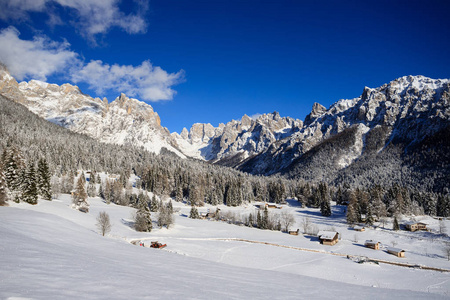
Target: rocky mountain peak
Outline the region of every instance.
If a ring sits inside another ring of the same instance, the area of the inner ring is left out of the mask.
[[[76,132],[85,134],[106,143],[128,144],[145,147],[150,151],[158,153],[164,147],[181,156],[186,157],[177,150],[177,144],[166,128],[162,128],[160,118],[150,105],[122,94],[109,104],[107,99],[94,98],[82,93],[78,87],[70,84],[57,85],[35,80],[19,83],[3,68],[0,72],[0,93],[14,101],[24,104],[31,111],[45,119]]]
[[[312,110],[305,118],[304,124],[307,125],[311,124],[316,119],[327,111],[327,109],[319,103],[315,102],[313,105]]]

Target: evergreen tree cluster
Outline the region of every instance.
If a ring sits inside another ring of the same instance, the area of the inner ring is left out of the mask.
[[[433,188],[419,190],[412,187],[407,188],[398,184],[390,185],[375,185],[352,180],[352,186],[346,185],[346,175],[341,176],[334,182],[335,186],[327,186],[327,173],[321,173],[324,180],[318,183],[306,182],[302,179],[288,179],[274,176],[268,177],[254,176],[229,168],[189,159],[181,159],[163,150],[159,156],[143,149],[129,145],[104,144],[86,136],[75,133],[40,118],[21,105],[0,96],[0,152],[2,156],[0,162],[0,205],[8,200],[36,203],[39,195],[42,199],[51,200],[52,193],[70,193],[73,189],[77,170],[91,170],[91,176],[85,192],[89,196],[99,195],[108,203],[137,206],[139,202],[139,196],[132,193],[128,180],[131,174],[137,175],[140,179],[135,186],[158,195],[172,197],[177,201],[185,201],[194,206],[201,206],[205,203],[213,205],[223,204],[235,206],[254,201],[263,201],[279,203],[290,197],[295,197],[310,207],[320,208],[322,215],[327,216],[331,215],[330,199],[348,206],[348,222],[358,222],[362,215],[389,216],[412,213],[445,216],[450,216],[450,198],[448,190],[440,194],[429,191]],[[394,169],[398,168],[400,151],[392,145],[391,151],[385,151],[376,169],[364,165],[364,156],[356,166],[366,166],[362,169],[383,174],[382,169],[391,170],[386,164],[395,165]],[[350,143],[354,134],[350,131],[336,137],[344,146]],[[96,172],[104,172],[118,175],[116,180],[101,180],[95,176]],[[324,153],[319,158],[327,159],[327,150],[333,146],[327,142],[315,150]],[[151,206],[148,211],[158,212],[159,208],[151,201],[147,201]],[[353,169],[351,176],[358,178],[359,170]],[[405,172],[397,172],[408,177],[407,168]],[[270,227],[262,221],[261,228]],[[253,215],[252,222],[257,222],[257,216]],[[446,167],[449,163],[445,161],[441,166]],[[100,189],[96,191],[96,184],[100,184]],[[307,178],[318,178],[313,174]],[[400,182],[396,178],[392,178],[394,182]],[[278,222],[272,222],[276,228]],[[85,196],[77,198],[77,202]],[[304,167],[304,172],[310,170]]]
[[[46,200],[52,200],[52,194],[50,182],[51,177],[48,169],[48,165],[45,159],[40,159],[37,165],[37,170],[33,161],[28,162],[24,159],[21,151],[16,146],[8,146],[3,151],[0,163],[0,203],[10,200],[17,202],[23,201],[32,204],[37,204],[39,195]]]

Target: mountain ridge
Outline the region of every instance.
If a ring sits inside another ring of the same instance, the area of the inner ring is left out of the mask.
[[[318,103],[314,103],[311,111],[303,121],[287,117],[281,117],[278,112],[264,114],[254,118],[245,115],[239,120],[233,120],[215,127],[210,124],[194,123],[188,131],[185,127],[181,133],[170,133],[168,129],[161,126],[161,119],[150,105],[122,94],[109,104],[107,99],[94,98],[82,93],[78,87],[69,84],[57,85],[34,80],[19,83],[3,68],[0,72],[0,94],[26,106],[37,115],[76,132],[85,134],[106,143],[141,146],[157,154],[164,148],[183,158],[189,157],[236,168],[249,173],[261,175],[279,174],[291,178],[336,182],[344,171],[356,164],[363,158],[381,156],[390,151],[402,153],[409,149],[416,149],[425,139],[429,139],[449,126],[450,114],[450,79],[432,79],[421,75],[400,77],[377,88],[364,87],[361,96],[351,99],[341,99],[327,108]],[[322,167],[312,153],[321,153],[329,166],[328,174],[317,171]],[[396,170],[401,168],[407,158],[396,155]],[[332,149],[330,139],[345,146],[341,149]],[[305,166],[314,169],[307,174]]]

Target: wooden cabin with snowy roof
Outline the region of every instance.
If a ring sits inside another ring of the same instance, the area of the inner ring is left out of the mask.
[[[321,244],[326,245],[334,245],[338,242],[339,234],[338,232],[332,231],[319,231],[318,236]]]
[[[427,224],[426,223],[411,221],[413,222],[407,222],[405,225],[406,229],[410,231],[415,232],[413,231],[423,230],[427,231]]]
[[[379,250],[380,248],[380,243],[372,240],[366,240],[364,246],[365,244],[365,247],[374,249],[375,250]]]
[[[353,229],[356,231],[362,232],[365,231],[365,227],[363,226],[361,226],[357,225],[356,227],[355,225]]]
[[[400,248],[389,247],[386,249],[388,253],[394,255],[398,257],[405,257],[405,250],[400,249]]]

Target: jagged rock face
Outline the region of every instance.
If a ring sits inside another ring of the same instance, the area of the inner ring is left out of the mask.
[[[312,111],[305,120],[304,126],[297,132],[293,134],[287,139],[279,141],[259,155],[249,159],[240,166],[241,170],[257,174],[271,174],[279,172],[293,178],[300,169],[292,167],[301,162],[305,168],[305,157],[309,158],[307,165],[311,168],[320,168],[318,161],[312,164],[311,155],[304,156],[309,153],[317,153],[324,142],[345,131],[354,128],[351,132],[345,135],[345,139],[351,140],[351,143],[340,143],[345,146],[345,151],[327,146],[327,150],[321,150],[322,156],[328,159],[332,157],[332,164],[336,172],[350,166],[362,156],[367,151],[366,136],[371,135],[371,145],[377,145],[378,149],[371,149],[372,153],[377,154],[391,144],[401,144],[402,149],[407,149],[413,145],[420,143],[423,139],[436,133],[450,126],[450,81],[446,79],[436,80],[420,76],[406,76],[397,79],[376,89],[366,87],[360,97],[354,99],[338,101],[327,110],[318,104],[314,104]],[[330,174],[323,174],[318,177],[309,177],[309,179],[323,180]],[[372,134],[372,132],[379,131],[381,127],[383,134]],[[375,135],[377,140],[373,140]]]
[[[326,108],[317,102],[313,104],[313,106],[312,111],[306,116],[305,121],[305,126],[309,125],[310,124],[321,115],[326,112]]]
[[[276,112],[262,115],[255,120],[245,115],[238,121],[232,120],[226,124],[222,124],[215,128],[209,124],[194,124],[188,134],[185,128],[180,135],[172,134],[176,138],[179,146],[187,155],[218,163],[234,166],[240,163],[246,158],[266,150],[271,144],[290,135],[302,126],[302,122],[288,117],[283,118]]]
[[[22,103],[31,111],[43,118],[73,131],[90,136],[103,142],[116,144],[142,146],[153,152],[159,153],[163,146],[185,158],[185,156],[177,150],[177,145],[167,129],[162,127],[160,118],[150,105],[135,99],[129,98],[122,94],[109,104],[107,99],[93,98],[81,92],[79,88],[70,84],[56,85],[34,80],[18,83],[3,68],[0,72],[0,93],[15,101]]]
[[[9,73],[6,68],[1,63],[0,65],[0,93],[4,96],[10,99],[14,99],[17,102],[22,103],[24,102],[24,98],[20,90],[19,91],[19,86],[17,82]]]

